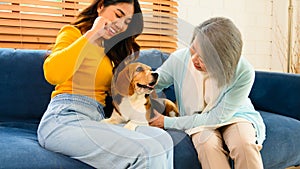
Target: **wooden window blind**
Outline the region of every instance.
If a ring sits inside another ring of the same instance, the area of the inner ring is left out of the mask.
[[[2,0],[0,3],[0,47],[5,48],[15,48],[38,49],[49,49],[54,44],[58,31],[62,26],[71,22],[81,9],[85,8],[92,0]],[[142,35],[138,37],[137,41],[141,45],[142,49],[156,48],[166,52],[173,52],[177,47],[177,7],[178,5],[176,1],[172,0],[140,0],[140,4],[142,9],[145,23],[144,24],[144,30]]]

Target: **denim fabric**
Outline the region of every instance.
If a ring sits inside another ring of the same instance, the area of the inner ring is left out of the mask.
[[[120,126],[100,123],[99,121],[104,118],[103,106],[94,100],[84,96],[67,94],[60,94],[52,99],[40,123],[38,130],[38,140],[42,147],[52,151],[61,153],[84,162],[96,168],[111,169],[129,168],[140,169],[151,168],[155,169],[166,168],[170,169],[173,168],[173,145],[171,137],[164,131],[158,128],[143,126],[138,127],[136,131],[131,131]]]

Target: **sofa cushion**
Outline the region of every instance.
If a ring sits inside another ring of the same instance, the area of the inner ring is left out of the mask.
[[[153,69],[155,70],[156,69],[167,59],[169,55],[168,53],[164,53],[159,50],[155,49],[150,49],[148,50],[141,50],[140,53],[138,60],[138,61],[148,65]]]
[[[282,169],[286,168],[290,166],[299,165],[300,163],[300,145],[299,147],[300,139],[300,121],[289,117],[284,116],[263,111],[259,111],[263,117],[266,128],[266,139],[263,144],[263,148],[261,151],[262,156],[265,168],[266,169]]]
[[[44,78],[42,65],[47,52],[46,50],[32,50],[18,49],[20,50],[0,48],[0,98],[1,102],[0,109],[0,121],[13,121],[17,120],[24,121],[29,120],[34,121],[38,121],[41,117],[47,107],[53,87],[49,84],[48,84]]]
[[[91,167],[83,163],[65,156],[61,154],[51,152],[39,146],[36,133],[37,127],[38,124],[29,123],[13,122],[0,122],[0,148],[1,152],[0,161],[0,169],[18,169],[16,168],[29,169],[40,168],[45,169],[50,168],[48,169],[59,168],[65,169],[76,168],[87,169]]]
[[[295,118],[300,120],[300,103],[299,99],[300,93],[300,75],[298,74],[279,73],[273,72],[256,71],[255,77],[255,81],[250,94],[250,98],[252,101],[256,109],[279,114]]]

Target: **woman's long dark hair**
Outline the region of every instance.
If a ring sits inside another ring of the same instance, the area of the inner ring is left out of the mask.
[[[97,9],[103,5],[105,7],[116,4],[121,3],[129,3],[134,4],[134,14],[132,17],[132,19],[125,32],[123,32],[115,36],[108,40],[104,40],[104,46],[106,55],[113,61],[116,68],[127,56],[134,55],[133,59],[137,58],[139,54],[140,46],[136,43],[135,38],[142,33],[143,27],[143,18],[141,9],[138,0],[95,0],[78,15],[76,21],[72,23],[75,26],[80,29],[81,32],[84,33],[90,29],[98,15]]]

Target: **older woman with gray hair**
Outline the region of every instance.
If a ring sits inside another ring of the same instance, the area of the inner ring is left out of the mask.
[[[159,74],[159,81],[156,89],[162,89],[174,84],[176,99],[180,111],[181,117],[168,117],[158,114],[151,120],[150,125],[167,129],[173,128],[183,130],[189,134],[197,151],[199,159],[203,169],[231,169],[228,158],[233,159],[235,169],[262,169],[263,165],[260,153],[265,136],[265,126],[262,118],[259,113],[254,108],[248,96],[251,90],[254,80],[255,73],[254,69],[249,62],[245,58],[241,56],[243,43],[241,33],[231,20],[221,17],[216,17],[205,21],[196,28],[192,43],[189,48],[181,49],[171,54],[169,58],[157,71]]]

